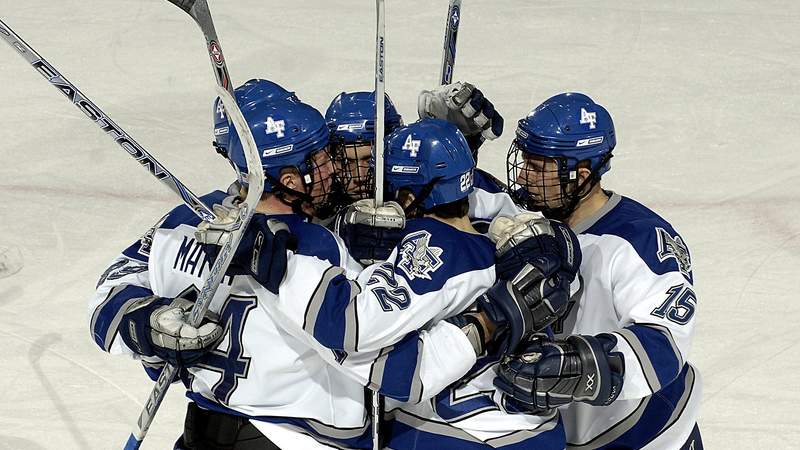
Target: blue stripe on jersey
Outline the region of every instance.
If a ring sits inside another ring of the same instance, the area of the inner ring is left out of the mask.
[[[464,273],[486,269],[493,266],[495,262],[495,245],[488,237],[458,230],[452,226],[431,218],[421,218],[408,221],[405,229],[407,234],[398,246],[397,260],[394,262],[396,274],[406,279],[414,293],[420,295],[441,290],[444,284],[450,279]],[[418,266],[421,258],[425,264],[422,269],[424,276],[409,275],[408,268],[411,264]],[[425,255],[420,254],[423,250],[422,244],[427,238],[427,250]]]
[[[632,245],[639,256],[647,265],[653,273],[659,275],[671,272],[683,273],[684,277],[691,283],[693,278],[691,270],[691,262],[688,250],[683,240],[669,223],[654,212],[643,205],[627,197],[619,196],[619,202],[582,233],[601,236],[607,234],[614,235],[626,240]],[[678,257],[670,256],[670,247],[681,254],[684,253],[688,263],[680,266]],[[668,249],[660,248],[660,240],[663,246],[664,238],[673,240],[667,243]],[[663,234],[659,238],[659,229],[665,231],[669,236]]]
[[[269,217],[286,223],[292,233],[298,237],[298,248],[296,253],[307,256],[314,256],[327,261],[334,266],[341,265],[340,248],[333,233],[323,226],[313,223],[307,222],[303,216],[295,214],[276,214]]]
[[[640,359],[641,365],[651,364],[657,376],[660,386],[666,386],[672,382],[678,375],[681,369],[681,362],[672,345],[668,337],[662,332],[650,327],[643,325],[632,325],[624,328],[631,331],[637,337],[639,342],[644,349],[646,356],[639,353],[635,347],[633,347]]]
[[[419,332],[415,331],[408,334],[399,342],[393,346],[392,350],[388,353],[383,367],[379,392],[383,395],[404,402],[411,401],[418,401],[419,399],[411,399],[412,388],[419,375]]]
[[[506,450],[528,450],[532,449],[543,450],[564,450],[566,438],[562,421],[559,417],[558,423],[554,428],[540,433],[530,438],[506,445],[499,445],[495,443],[489,444],[473,440],[461,439],[456,435],[466,435],[466,432],[447,424],[439,422],[433,424],[439,427],[446,427],[453,430],[453,436],[429,432],[414,428],[397,420],[390,420],[385,427],[388,431],[389,439],[387,447],[392,450],[485,450],[493,449]]]
[[[98,306],[93,315],[92,323],[94,324],[92,331],[93,338],[97,345],[107,351],[110,349],[113,339],[116,334],[116,329],[123,314],[125,304],[132,299],[153,295],[153,291],[139,286],[128,285],[121,289],[113,289],[106,300]],[[110,329],[113,325],[114,329]]]
[[[692,389],[693,379],[693,374],[690,374],[691,368],[688,364],[685,364],[679,376],[671,383],[656,393],[649,397],[648,403],[639,420],[619,437],[608,444],[597,448],[605,450],[627,448],[634,449],[643,447],[658,436],[666,426],[671,425],[668,421],[677,408],[684,408],[687,398],[682,399],[686,391]],[[683,411],[678,411],[677,417]],[[680,444],[676,442],[676,447]]]
[[[483,170],[475,168],[474,172],[473,183],[474,188],[480,189],[493,194],[507,191],[506,185],[489,173]]]
[[[343,273],[339,273],[325,285],[325,276],[313,297],[324,291],[324,296],[313,325],[313,336],[319,343],[328,348],[336,350],[350,350],[352,346],[345,347],[345,339],[347,328],[347,313],[353,297],[360,292],[353,289],[358,286],[346,278]],[[313,298],[311,304],[315,303]]]
[[[141,247],[143,242],[137,241],[123,251],[122,254],[126,257],[130,259],[144,263],[146,263],[150,260],[148,256],[140,252]]]
[[[286,417],[260,416],[250,416],[228,408],[210,400],[194,392],[187,392],[186,396],[205,409],[235,416],[271,423],[287,425],[298,428],[308,435],[324,443],[329,442],[353,449],[372,449],[372,437],[371,428],[368,424],[360,428],[337,428],[309,419]],[[323,432],[322,429],[330,429],[330,432]],[[343,435],[353,435],[344,439]]]

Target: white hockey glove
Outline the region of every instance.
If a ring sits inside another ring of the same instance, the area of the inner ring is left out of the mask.
[[[362,199],[350,205],[336,216],[334,230],[344,241],[352,256],[365,265],[385,260],[394,248],[404,237],[405,215],[403,209],[398,203],[390,201],[376,208],[373,199]]]
[[[440,86],[432,90],[423,90],[418,96],[418,113],[420,118],[435,118],[445,120],[456,125],[467,138],[478,136],[487,140],[494,140],[501,136],[503,131],[503,118],[495,109],[493,103],[484,97],[483,93],[472,84],[464,82],[457,82],[447,85]]]
[[[126,345],[139,355],[146,356],[156,356],[174,365],[189,368],[208,352],[215,348],[223,333],[222,329],[215,321],[208,319],[209,315],[199,327],[193,327],[188,322],[189,314],[194,304],[191,300],[180,298],[173,299],[154,296],[142,297],[134,302],[126,309],[119,327],[119,332]]]

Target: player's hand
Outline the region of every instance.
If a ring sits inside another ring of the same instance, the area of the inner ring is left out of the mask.
[[[173,299],[154,296],[148,296],[136,300],[126,308],[119,326],[119,333],[126,345],[137,354],[144,356],[156,356],[174,365],[182,367],[190,367],[205,354],[215,348],[223,333],[221,326],[207,317],[199,327],[193,327],[188,322],[189,314],[194,304],[192,301],[182,298]]]
[[[264,287],[274,294],[278,294],[280,282],[285,278],[287,264],[287,250],[295,250],[297,246],[296,237],[291,234],[286,224],[272,219],[263,214],[254,214],[244,233],[231,261],[226,274],[233,276],[238,275],[247,275],[251,276]],[[230,231],[226,225],[228,221],[222,220],[220,225],[203,222],[195,233],[198,241],[203,245],[204,249],[214,262],[221,245]],[[215,204],[215,211],[224,214],[231,214],[230,212],[221,210]]]
[[[373,199],[362,199],[352,204],[338,213],[335,220],[334,231],[342,238],[353,257],[366,266],[386,259],[404,236],[405,215],[401,206],[395,202],[387,202],[382,206],[376,208]]]
[[[474,85],[464,82],[458,82],[447,85],[440,86],[432,90],[423,90],[418,97],[418,113],[420,118],[438,118],[455,124],[468,139],[472,137],[480,137],[480,144],[485,140],[495,140],[502,135],[504,124],[503,118],[496,110],[493,104]]]
[[[574,335],[562,341],[555,341],[544,335],[537,335],[523,345],[516,354],[505,356],[498,368],[498,374],[494,382],[495,386],[519,402],[530,411],[551,409],[575,401],[583,402],[597,406],[607,406],[619,396],[623,385],[625,369],[623,354],[614,350],[617,342],[615,335],[609,334],[600,334],[596,336]]]

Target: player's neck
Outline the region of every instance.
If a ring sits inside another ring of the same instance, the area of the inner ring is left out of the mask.
[[[289,214],[293,213],[291,206],[286,204],[274,195],[265,195],[259,202],[256,207],[256,212],[267,214]]]
[[[468,216],[464,216],[455,218],[444,218],[437,216],[433,214],[428,215],[426,214],[425,216],[439,221],[447,224],[461,231],[468,233],[477,234],[481,234],[476,230],[475,230]]]
[[[593,215],[603,207],[609,199],[609,198],[598,183],[592,190],[592,192],[581,200],[574,211],[565,221],[571,228]]]

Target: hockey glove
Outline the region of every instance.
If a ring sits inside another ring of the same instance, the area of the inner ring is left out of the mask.
[[[546,336],[538,335],[523,345],[518,354],[505,356],[499,366],[494,383],[500,390],[533,410],[544,410],[553,408],[575,401],[583,402],[597,406],[606,406],[613,402],[619,395],[623,386],[625,367],[622,353],[613,351],[618,340],[611,334],[600,334],[596,336],[576,335],[569,336],[565,341],[554,341]]]
[[[287,250],[295,250],[297,246],[296,238],[284,223],[271,219],[262,214],[254,214],[232,258],[226,274],[231,276],[240,275],[250,275],[260,284],[269,291],[277,295],[279,291],[279,285],[285,276],[287,265]],[[203,244],[204,250],[214,262],[225,238],[226,239],[229,231],[225,220],[220,224],[214,224],[206,222],[201,223],[196,233],[197,240]],[[223,210],[215,205],[215,212],[223,212]]]
[[[471,149],[476,152],[484,140],[494,140],[501,136],[504,128],[504,119],[495,109],[491,101],[485,98],[482,92],[473,85],[465,82],[458,82],[441,86],[429,91],[425,90],[421,92],[418,98],[418,113],[420,118],[435,118],[442,119],[455,124],[467,139]]]
[[[223,332],[222,328],[216,323],[207,319],[198,327],[193,327],[187,323],[190,311],[195,303],[183,298],[173,299],[153,296],[137,299],[125,311],[119,327],[119,333],[126,345],[137,354],[144,356],[156,356],[174,365],[182,367],[190,367],[205,354],[215,348]]]
[[[344,241],[351,255],[364,265],[369,265],[379,261],[385,261],[404,236],[405,215],[401,206],[395,202],[386,202],[383,206],[376,208],[372,199],[362,199],[352,204],[338,213],[334,225],[334,230]]]

